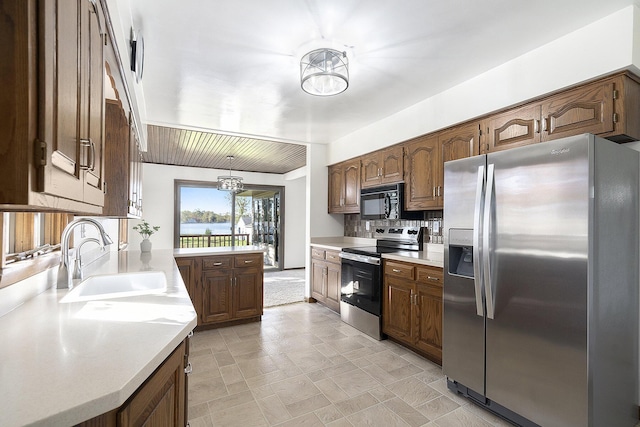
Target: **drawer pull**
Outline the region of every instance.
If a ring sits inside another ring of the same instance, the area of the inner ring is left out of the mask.
[[[192,366],[190,362],[189,361],[187,365],[184,369],[184,371],[186,375],[190,375],[192,372],[193,371]]]
[[[212,265],[217,266],[221,266],[222,264],[222,262],[214,262],[214,264]]]
[[[244,263],[247,264],[248,264],[253,262],[253,260],[245,260]]]
[[[428,274],[427,279],[430,280],[438,281],[441,280],[437,277],[429,276]]]
[[[393,272],[397,273],[401,273],[402,271],[398,269],[394,269],[396,268],[392,269]]]
[[[194,334],[193,330],[192,330],[188,333],[187,337],[189,338],[192,338]]]

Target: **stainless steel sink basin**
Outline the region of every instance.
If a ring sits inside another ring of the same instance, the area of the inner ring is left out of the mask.
[[[158,293],[165,291],[167,282],[165,274],[160,271],[149,271],[147,272],[139,272],[91,276],[84,280],[76,286],[66,295],[61,300],[61,302],[69,302],[113,298],[118,298],[130,296]]]

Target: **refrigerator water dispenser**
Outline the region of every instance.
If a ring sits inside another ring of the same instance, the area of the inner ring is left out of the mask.
[[[449,242],[449,248],[448,252],[449,256],[449,269],[448,274],[456,275],[473,279],[474,275],[473,256],[473,249],[472,245],[473,241],[473,230],[459,229],[450,229]]]

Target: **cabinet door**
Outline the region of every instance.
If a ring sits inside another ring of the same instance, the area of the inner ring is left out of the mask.
[[[360,160],[355,160],[345,163],[343,172],[344,186],[344,194],[343,213],[360,213]]]
[[[339,213],[343,211],[343,171],[340,165],[329,166],[328,177],[328,183],[329,187],[328,192],[328,213]]]
[[[262,315],[263,297],[262,271],[258,268],[243,268],[234,270],[234,274],[233,312],[233,318],[235,319],[258,316]]]
[[[383,300],[383,332],[395,338],[413,345],[412,332],[412,327],[414,315],[414,307],[412,303],[413,295],[413,283],[406,280],[384,274],[384,288],[385,294]]]
[[[233,275],[233,270],[229,269],[222,269],[218,270],[209,270],[203,271],[202,277],[203,297],[203,308],[202,317],[203,323],[207,323],[227,321],[232,319],[233,309],[232,305],[233,301],[232,287]]]
[[[406,156],[407,154],[405,169],[406,173],[405,184],[405,208],[408,210],[419,210],[432,209],[441,205],[437,192],[441,174],[440,170],[441,166],[439,151],[438,139],[437,135],[428,135],[417,139],[405,145]]]
[[[121,407],[117,415],[117,426],[122,427],[147,426],[169,427],[182,426],[186,425],[186,410],[185,406],[186,386],[184,367],[185,356],[186,352],[184,341],[144,383],[127,403]]]
[[[81,154],[85,156],[81,161],[81,167],[84,171],[84,202],[102,206],[104,202],[103,180],[104,116],[104,42],[100,20],[97,9],[94,3],[88,0],[81,0],[81,32],[80,36],[81,50],[81,66],[80,70],[81,80],[80,136]]]
[[[129,216],[138,217],[142,216],[142,174],[141,166],[142,162],[141,153],[138,136],[130,116],[130,123],[129,127],[130,131],[130,166],[129,189],[128,203],[129,209]]]
[[[381,168],[382,166],[381,183],[383,184],[401,182],[404,178],[404,167],[403,146],[396,146],[382,151],[381,156]]]
[[[361,188],[374,187],[380,185],[381,181],[381,172],[380,153],[376,152],[369,155],[362,157],[361,174]]]
[[[341,266],[342,265],[328,262],[326,264],[326,298],[325,302],[326,306],[337,312],[341,311],[340,310],[341,275]]]
[[[417,348],[427,354],[431,355],[436,362],[442,364],[442,287],[430,285],[418,284],[416,286],[417,311],[414,344]]]
[[[103,215],[118,217],[126,217],[129,210],[129,183],[128,179],[130,175],[129,146],[129,126],[127,117],[119,102],[114,100],[107,100],[105,112],[105,162],[110,166],[105,172],[105,180],[109,183],[104,202]]]
[[[486,131],[487,137],[481,146],[480,153],[485,153],[503,150],[540,142],[541,138],[540,134],[541,126],[540,128],[541,109],[540,104],[530,104],[516,109],[509,110],[503,113],[497,114],[482,122],[482,130]]]
[[[469,157],[479,154],[479,149],[480,123],[471,123],[469,124],[454,128],[441,132],[438,136],[442,166],[441,166],[437,184],[440,190],[438,193],[439,204],[443,206],[444,194],[444,164],[448,161]]]
[[[543,128],[542,139],[545,141],[583,133],[601,134],[613,131],[614,127],[613,117],[614,111],[613,105],[614,101],[613,96],[614,84],[611,80],[606,82],[598,82],[584,86],[552,97],[542,105]]]
[[[317,300],[323,302],[325,301],[326,295],[327,268],[325,262],[312,260],[311,283],[311,296]]]
[[[83,184],[81,174],[79,136],[80,80],[80,52],[79,48],[81,7],[85,1],[73,0],[57,0],[49,2],[41,2],[41,15],[44,19],[40,53],[42,84],[39,99],[43,119],[41,134],[42,140],[50,145],[50,165],[45,166],[43,186],[40,191],[70,199],[82,201],[84,197]]]

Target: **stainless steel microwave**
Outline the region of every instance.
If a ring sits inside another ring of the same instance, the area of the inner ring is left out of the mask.
[[[398,183],[398,184],[369,188],[361,190],[360,211],[361,219],[366,220],[393,219],[391,220],[403,219],[416,220],[425,218],[423,211],[405,211],[404,206],[404,183]]]

